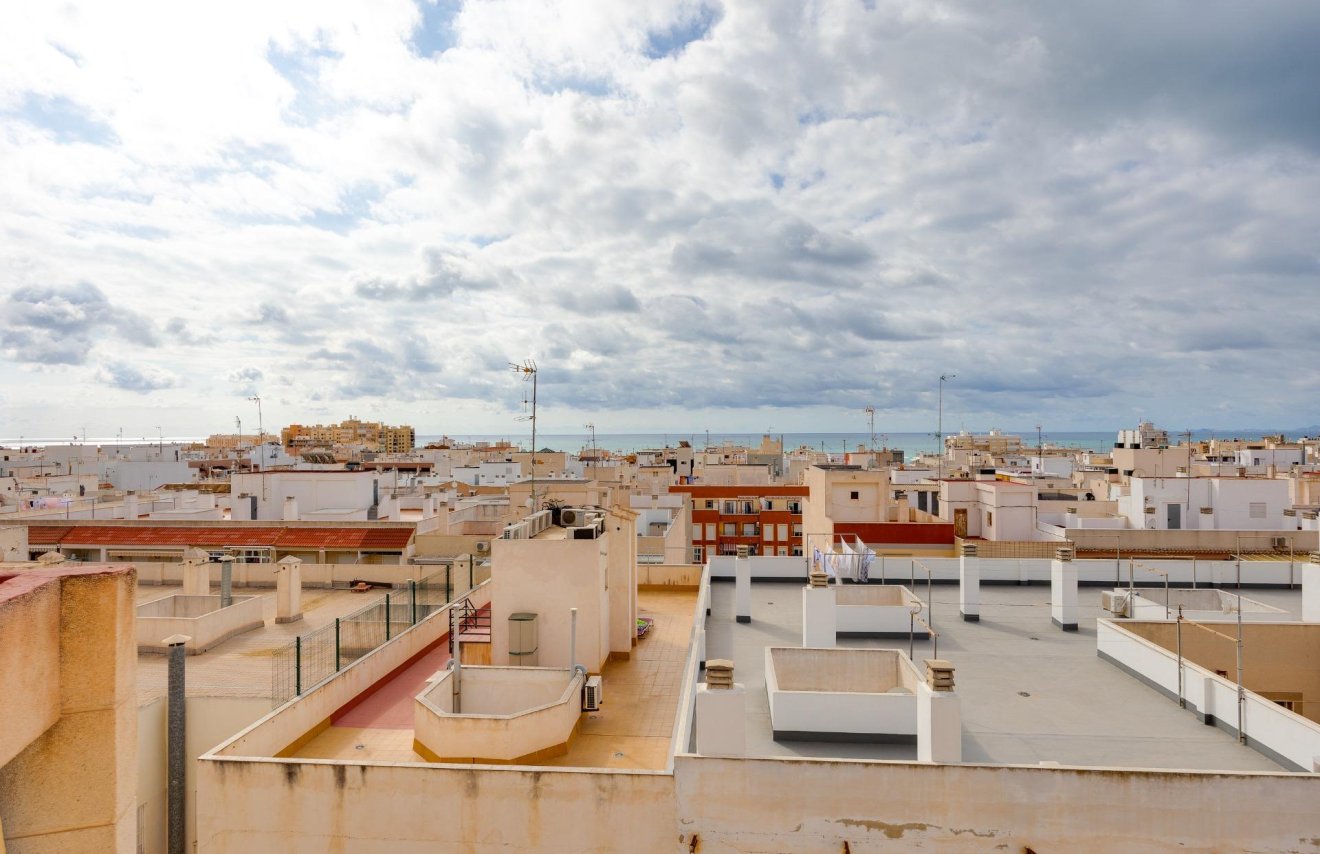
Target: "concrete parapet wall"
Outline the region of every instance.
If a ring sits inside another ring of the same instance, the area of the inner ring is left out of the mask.
[[[450,606],[446,606],[343,669],[324,684],[278,708],[216,749],[216,755],[274,757],[327,723],[334,713],[391,673],[440,642],[448,634]],[[489,581],[473,589],[468,595],[473,606],[480,608],[490,603]]]
[[[439,851],[565,852],[570,851],[679,851],[674,842],[677,824],[673,776],[662,772],[474,766],[242,759],[207,755],[199,763],[198,812],[198,849],[212,854],[248,854],[259,851],[322,851],[341,843],[345,850],[410,852]]]
[[[220,607],[220,596],[196,596],[172,595],[137,607],[136,635],[139,652],[166,653],[168,648],[162,642],[164,638],[182,634],[190,638],[185,647],[189,655],[204,652],[232,637],[260,627],[264,624],[262,597],[233,597],[233,603],[227,607]]]
[[[790,851],[806,854],[837,854],[847,842],[851,851],[937,850],[943,852],[1032,851],[1078,854],[1121,851],[1148,854],[1194,850],[1280,852],[1302,851],[1320,831],[1314,806],[1320,799],[1320,777],[1279,774],[1215,774],[1051,767],[955,765],[785,758],[722,759],[684,755],[676,758],[680,851],[686,851],[694,834],[701,852]]]
[[[1191,627],[1185,627],[1182,693],[1190,713],[1237,735],[1238,705],[1235,669],[1228,664],[1234,654],[1234,644],[1229,640],[1203,634]],[[1178,697],[1179,684],[1174,623],[1123,623],[1100,619],[1097,623],[1097,654],[1172,698]],[[1320,760],[1320,723],[1292,712],[1251,690],[1246,690],[1242,721],[1249,745],[1287,767],[1308,772],[1315,771]],[[1320,626],[1294,623],[1245,624],[1245,651],[1252,652],[1258,644],[1274,652],[1278,662],[1271,670],[1260,672],[1267,655],[1248,657],[1244,670],[1257,685],[1273,683],[1295,689],[1312,688],[1302,679],[1288,679],[1285,675],[1293,660],[1314,649]],[[1225,666],[1212,669],[1193,662],[1193,656],[1204,659],[1212,651],[1219,651]],[[1308,635],[1307,642],[1288,644],[1285,639],[1287,635]],[[1224,625],[1220,630],[1231,635],[1234,627]],[[1218,676],[1213,670],[1222,668],[1229,676]],[[1303,676],[1315,682],[1309,669]],[[1301,692],[1309,696],[1316,694],[1313,690]]]
[[[453,712],[453,671],[448,671],[415,701],[415,739],[436,761],[514,762],[524,757],[552,755],[564,751],[578,724],[581,714],[582,675],[548,668],[463,667],[461,678],[461,713]]]
[[[700,584],[704,569],[703,565],[693,564],[639,564],[637,568],[637,584],[639,588],[663,588],[696,589]]]

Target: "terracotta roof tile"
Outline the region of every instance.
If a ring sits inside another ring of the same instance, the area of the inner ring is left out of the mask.
[[[281,527],[236,525],[228,526],[123,526],[81,525],[77,526],[29,526],[29,542],[39,545],[126,547],[176,546],[220,547],[224,546],[292,548],[398,550],[406,548],[414,533],[412,528]]]

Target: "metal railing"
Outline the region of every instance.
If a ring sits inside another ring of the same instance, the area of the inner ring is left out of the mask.
[[[450,566],[441,571],[419,580],[397,584],[390,592],[349,614],[336,618],[334,622],[297,637],[290,643],[272,652],[272,702],[278,706],[305,692],[382,645],[403,631],[443,608],[452,600],[454,590]]]

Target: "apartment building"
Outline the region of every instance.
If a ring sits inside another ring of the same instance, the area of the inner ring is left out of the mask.
[[[678,485],[669,487],[670,494],[684,494],[691,500],[693,561],[699,564],[710,556],[736,554],[739,546],[748,546],[752,554],[784,556],[802,555],[803,551],[803,508],[809,492],[807,486],[785,485],[756,486],[734,485]]]
[[[281,429],[281,441],[284,446],[291,449],[340,445],[359,445],[369,450],[386,453],[403,453],[411,451],[415,446],[415,430],[409,425],[391,426],[378,422],[365,422],[353,416],[349,418],[337,424],[325,425],[307,425],[293,424]]]

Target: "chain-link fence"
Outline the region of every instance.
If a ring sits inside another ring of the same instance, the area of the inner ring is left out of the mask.
[[[272,658],[272,700],[276,707],[303,693],[377,648],[406,629],[443,609],[455,596],[453,568],[446,566],[443,570],[416,581],[410,581],[396,586],[388,593],[363,607],[328,624],[298,637],[291,643],[274,651]],[[458,581],[460,586],[470,578],[465,565]],[[467,593],[470,585],[460,592]]]

